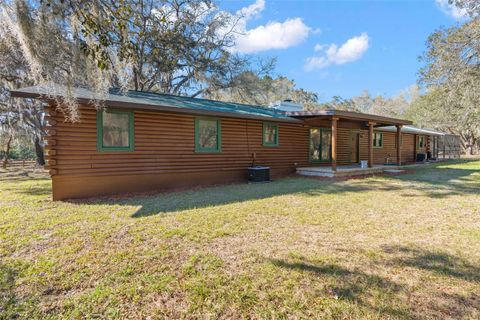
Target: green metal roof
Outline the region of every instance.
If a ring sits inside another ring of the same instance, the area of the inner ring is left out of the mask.
[[[383,117],[374,115],[336,110],[326,110],[287,112],[274,108],[228,102],[158,93],[153,93],[137,91],[130,91],[123,93],[116,89],[110,90],[108,94],[100,96],[85,88],[69,88],[65,86],[57,85],[53,87],[34,86],[10,91],[13,97],[34,98],[47,99],[53,97],[63,97],[72,95],[81,103],[89,103],[93,101],[104,101],[107,106],[115,108],[138,109],[173,112],[200,115],[233,117],[240,118],[248,118],[303,123],[303,118],[328,117],[338,116],[343,119],[348,119],[360,121],[373,121],[384,124],[396,124],[409,125],[412,121]]]
[[[112,89],[106,96],[98,97],[92,91],[82,88],[72,88],[73,96],[81,102],[86,102],[94,100],[104,100],[107,106],[130,108],[161,110],[183,112],[193,112],[199,114],[217,114],[219,115],[227,113],[237,117],[268,118],[291,121],[299,121],[291,117],[287,116],[285,112],[277,109],[259,106],[219,101],[197,98],[193,98],[168,94],[143,92],[139,91],[129,91],[125,93],[121,93],[119,89]],[[10,91],[12,96],[28,98],[46,98],[54,96],[67,96],[67,88],[64,86],[57,86],[53,89],[40,86],[34,86]]]

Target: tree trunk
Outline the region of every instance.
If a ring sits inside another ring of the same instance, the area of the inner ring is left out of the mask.
[[[474,137],[473,139],[472,137],[472,144],[471,151],[471,155],[475,155],[477,153],[478,149],[478,138]]]
[[[2,165],[2,168],[5,169],[6,169],[8,162],[9,155],[11,146],[12,138],[13,140],[13,135],[10,135],[7,141],[4,158]]]
[[[37,164],[43,166],[45,165],[44,154],[44,150],[42,142],[41,144],[41,139],[39,136],[35,136],[34,142],[35,146],[36,160]]]

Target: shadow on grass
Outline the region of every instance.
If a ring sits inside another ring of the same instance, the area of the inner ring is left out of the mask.
[[[441,251],[434,251],[421,248],[415,248],[403,246],[387,246],[382,250],[389,255],[385,265],[404,268],[406,267],[411,268],[413,273],[417,271],[426,272],[432,275],[443,277],[443,282],[447,283],[446,288],[450,286],[461,287],[462,283],[456,285],[456,281],[463,281],[475,285],[480,284],[480,265],[474,265],[462,257]],[[435,293],[425,303],[423,307],[429,310],[436,315],[442,314],[442,317],[455,318],[477,318],[480,313],[480,296],[479,292],[453,293],[440,290],[434,290]],[[422,278],[426,281],[431,281],[431,288],[440,288],[438,281],[435,277]],[[432,295],[431,290],[427,293]],[[427,284],[422,285],[427,287]]]
[[[346,192],[360,192],[369,188],[362,186],[352,186],[329,182],[299,178],[287,178],[267,184],[241,184],[204,188],[196,190],[190,191],[160,194],[155,196],[102,201],[104,203],[119,204],[137,206],[142,207],[134,213],[132,217],[143,217],[156,214],[200,208],[204,208],[235,203],[240,203],[248,201],[265,199],[277,196],[299,194],[314,196],[321,194],[338,194]]]
[[[284,269],[294,270],[314,274],[321,282],[323,280],[326,284],[325,294],[334,299],[342,300],[359,305],[383,315],[387,315],[395,317],[410,318],[411,315],[405,309],[382,305],[381,307],[373,305],[370,301],[375,297],[379,295],[386,297],[390,300],[395,298],[398,293],[407,289],[405,287],[386,278],[373,274],[366,273],[358,270],[350,270],[335,264],[318,265],[303,261],[289,262],[284,260],[272,259],[269,261],[275,266]]]
[[[12,180],[8,180],[9,183],[14,183],[9,186],[4,188],[5,191],[9,191],[13,193],[25,195],[36,196],[50,196],[52,191],[50,180],[50,178],[44,177],[28,177],[24,178],[19,178]],[[29,185],[20,184],[23,182],[32,182],[30,181],[40,182],[33,185],[27,184]],[[0,178],[0,183],[4,182]]]
[[[445,198],[454,195],[472,194],[476,195],[480,194],[480,170],[468,169],[468,163],[479,162],[475,160],[458,160],[453,162],[439,163],[428,166],[416,168],[413,173],[395,176],[392,179],[413,183],[419,183],[423,184],[418,188],[424,192],[419,195],[405,194],[406,197],[418,197],[427,196],[433,198]],[[467,164],[466,168],[458,168],[458,164]]]
[[[454,195],[467,194],[480,194],[480,175],[473,175],[480,170],[469,169],[467,161],[458,161],[454,162],[442,163],[416,168],[413,173],[375,180],[374,182],[357,180],[353,183],[305,178],[286,178],[267,184],[241,184],[204,188],[180,192],[163,193],[152,195],[130,195],[126,197],[105,197],[93,199],[74,200],[73,203],[139,206],[139,208],[132,216],[136,218],[164,213],[236,203],[269,198],[282,195],[299,194],[310,196],[316,196],[326,194],[340,194],[352,192],[356,193],[375,190],[384,191],[405,191],[400,194],[406,197],[419,197],[442,198]],[[11,187],[14,192],[37,196],[50,194],[50,185],[21,188]],[[407,182],[407,186],[390,182],[395,180]],[[465,169],[457,167],[459,163],[466,163]],[[421,192],[409,193],[410,190],[420,190]],[[46,180],[41,178],[35,178],[39,180]],[[32,178],[24,178],[28,180]]]
[[[33,167],[28,167],[24,168],[14,168],[0,169],[0,181],[12,182],[23,181],[28,181],[33,179],[37,180],[49,180],[50,177],[47,171],[41,168]]]
[[[443,163],[417,168],[414,173],[392,177],[370,183],[364,183],[360,181],[353,183],[347,183],[340,181],[333,181],[303,178],[287,178],[268,184],[241,184],[218,187],[203,188],[198,190],[157,195],[150,197],[109,200],[103,203],[134,205],[141,207],[132,217],[142,217],[162,213],[215,206],[269,198],[282,195],[295,194],[314,196],[329,194],[355,193],[375,190],[386,191],[408,191],[412,189],[422,190],[421,195],[416,194],[415,196],[425,196],[433,198],[447,197],[452,195],[465,194],[480,194],[480,184],[472,179],[472,175],[480,170],[460,169],[448,168],[448,164]],[[392,179],[397,179],[411,183],[407,187],[397,184],[391,184]],[[408,197],[408,192],[403,194]],[[459,182],[463,179],[464,183]]]
[[[18,191],[19,193],[34,196],[47,196],[51,195],[51,185],[47,185],[43,186],[37,186],[24,189],[25,190]]]
[[[471,282],[480,282],[480,266],[473,265],[464,259],[444,252],[439,252],[401,246],[395,246],[391,247],[385,247],[384,252],[395,255],[397,257],[392,258],[389,263],[396,265],[406,266],[435,273],[442,276],[462,279]]]
[[[1,184],[5,183],[9,185],[2,185],[5,191],[9,191],[14,193],[27,195],[38,196],[46,196],[51,195],[51,184],[36,184],[36,182],[46,182],[51,180],[47,173],[41,169],[29,168],[24,169],[20,168],[14,168],[0,171],[0,182]],[[21,183],[27,182],[31,182],[34,181],[36,185],[25,184]]]
[[[480,281],[480,266],[471,264],[463,258],[445,252],[399,246],[384,247],[385,258],[374,262],[383,269],[391,269],[390,273],[402,270],[412,275],[412,277],[423,279],[420,292],[417,287],[402,282],[403,277],[398,277],[399,281],[391,281],[396,278],[394,274],[389,278],[375,274],[375,268],[370,273],[357,269],[348,269],[336,264],[317,264],[303,258],[290,260],[269,259],[268,261],[278,268],[302,272],[315,275],[326,287],[326,295],[331,297],[360,305],[384,317],[417,318],[473,318],[480,313],[480,293],[470,292],[461,294],[445,290],[429,290],[429,288],[442,288],[441,283],[449,283],[455,280],[465,281],[476,286]],[[445,277],[440,283],[435,277],[424,277],[416,272],[424,272]],[[416,296],[415,301],[405,298]],[[414,268],[410,271],[405,271],[405,267]],[[460,289],[461,284],[451,285]],[[381,301],[375,301],[380,297]]]

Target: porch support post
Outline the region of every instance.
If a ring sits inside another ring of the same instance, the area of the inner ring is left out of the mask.
[[[416,162],[417,154],[417,136],[418,135],[414,134],[414,149],[413,153],[414,157],[414,162]]]
[[[331,122],[331,136],[332,142],[331,140],[332,154],[332,171],[337,171],[337,123],[339,119],[340,118],[334,117],[332,117]]]
[[[368,167],[371,168],[373,167],[373,131],[375,123],[373,122],[368,122],[369,129],[368,134]]]
[[[396,153],[397,165],[400,166],[401,164],[401,130],[402,126],[400,125],[396,125],[396,130],[397,128],[396,135]]]
[[[443,141],[443,160],[447,159],[446,158],[446,137],[444,134],[443,139],[442,143]]]

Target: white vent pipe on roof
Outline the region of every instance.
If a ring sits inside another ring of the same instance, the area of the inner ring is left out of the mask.
[[[300,104],[296,103],[289,99],[288,99],[281,101],[277,101],[272,107],[275,109],[287,112],[292,112],[301,111],[303,110],[303,106]]]

